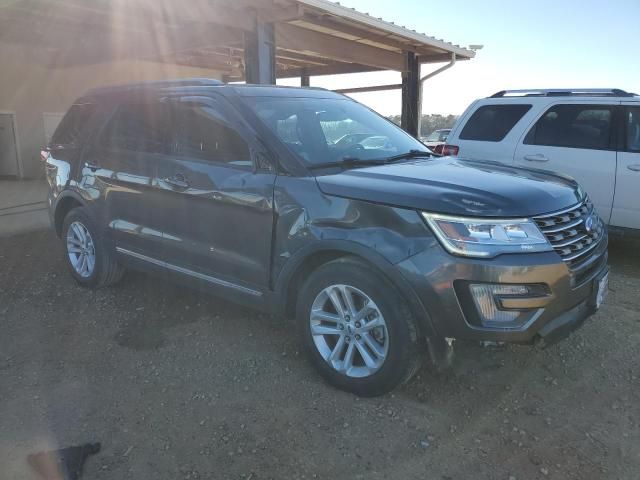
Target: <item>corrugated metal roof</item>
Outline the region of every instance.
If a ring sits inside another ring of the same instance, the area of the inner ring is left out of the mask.
[[[454,53],[459,57],[466,58],[472,58],[476,56],[474,51],[434,37],[416,31],[406,27],[397,25],[393,22],[374,17],[368,14],[349,7],[343,6],[338,2],[334,2],[327,0],[294,0],[299,4],[350,20],[364,25],[370,27],[387,32],[389,34],[403,38],[411,42],[417,42],[421,44]]]

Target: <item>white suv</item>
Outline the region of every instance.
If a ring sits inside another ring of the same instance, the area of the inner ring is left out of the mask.
[[[452,129],[443,152],[447,155],[496,161],[512,165],[531,167],[559,172],[575,178],[588,193],[603,219],[615,230],[640,229],[640,96],[616,89],[562,89],[558,90],[524,90],[502,91],[488,98],[475,101],[459,119]]]

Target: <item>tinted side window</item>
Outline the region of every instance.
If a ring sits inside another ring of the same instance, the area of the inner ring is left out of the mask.
[[[487,141],[496,142],[502,141],[515,125],[530,109],[532,105],[518,104],[509,104],[507,105],[486,105],[479,108],[474,112],[467,122],[460,135],[460,139],[467,140]]]
[[[191,158],[208,161],[248,167],[252,166],[250,150],[247,144],[237,132],[229,126],[226,120],[217,108],[204,104],[191,102],[175,102],[172,107],[173,111],[174,149],[176,154]]]
[[[128,104],[119,106],[105,127],[104,133],[101,140],[102,145],[106,147],[138,152],[155,153],[168,153],[169,131],[169,107],[163,103],[149,103],[147,104]]]
[[[627,142],[626,140],[627,151],[636,152],[640,152],[640,107],[633,108],[629,108],[628,112],[627,121]]]
[[[54,145],[61,145],[66,146],[79,145],[82,141],[83,133],[86,133],[86,127],[90,119],[96,110],[96,105],[92,104],[75,104],[69,110],[60,123],[53,136],[51,143]]]
[[[612,107],[593,105],[557,105],[552,107],[541,117],[525,139],[526,144],[592,149],[606,149],[610,147],[611,125],[613,114]]]

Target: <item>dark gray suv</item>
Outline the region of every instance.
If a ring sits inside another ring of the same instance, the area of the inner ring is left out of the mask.
[[[322,375],[335,386],[362,395],[381,395],[410,378],[419,366],[423,351],[438,366],[449,357],[451,339],[519,342],[554,341],[566,335],[599,307],[607,290],[607,232],[589,200],[577,184],[569,178],[492,163],[433,157],[422,144],[388,121],[352,99],[324,90],[223,84],[213,80],[197,79],[97,88],[79,99],[64,117],[50,145],[42,154],[50,187],[49,203],[52,223],[63,244],[71,273],[81,286],[101,287],[118,281],[127,267],[162,273],[243,304],[296,319],[309,356]]]

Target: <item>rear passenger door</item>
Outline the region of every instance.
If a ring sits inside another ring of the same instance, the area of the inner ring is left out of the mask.
[[[204,97],[171,98],[172,122],[172,157],[159,162],[159,183],[165,215],[163,228],[165,239],[164,259],[171,266],[178,267],[183,273],[215,283],[231,282],[235,286],[263,286],[267,285],[271,256],[271,243],[273,220],[273,192],[276,175],[256,137],[224,99]]]
[[[568,175],[576,179],[587,192],[601,217],[608,223],[611,216],[615,186],[616,164],[616,136],[614,127],[617,109],[615,105],[564,102],[551,105],[536,119],[518,145],[515,154],[515,165],[548,170]]]
[[[163,244],[162,233],[162,221],[163,213],[160,194],[157,188],[157,163],[168,153],[168,107],[158,99],[147,98],[117,106],[84,157],[81,185],[90,197],[95,197],[102,223],[106,228],[108,235],[120,253],[140,258],[140,254],[155,260],[161,256]]]
[[[623,132],[624,138],[622,151],[618,152],[618,165],[616,177],[616,189],[610,225],[629,228],[640,229],[640,106],[637,102],[625,105],[623,112]]]

